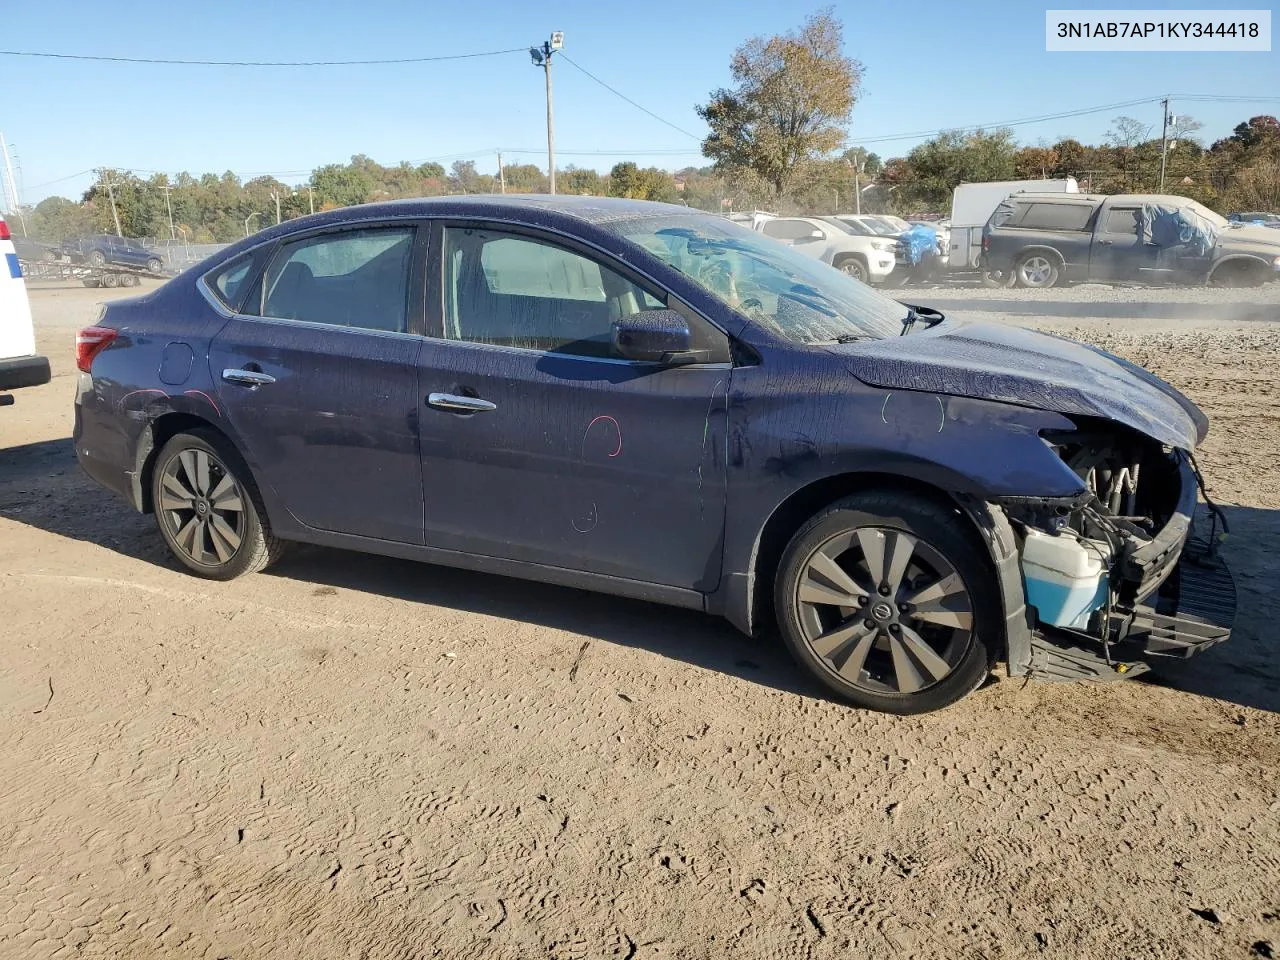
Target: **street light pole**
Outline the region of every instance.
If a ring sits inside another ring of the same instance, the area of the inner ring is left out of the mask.
[[[554,153],[554,130],[551,67],[552,55],[563,48],[563,32],[552,32],[550,39],[538,47],[529,48],[534,65],[543,67],[545,75],[547,114],[547,128],[549,191],[553,196],[556,192],[556,177]]]
[[[176,240],[176,234],[170,196],[173,185],[165,184],[160,188],[164,190],[166,198],[166,205],[171,233],[171,240]]]
[[[1169,106],[1169,98],[1162,99],[1163,115],[1161,149],[1161,158],[1159,189],[1162,194],[1165,186],[1168,136],[1168,131],[1170,123]]]

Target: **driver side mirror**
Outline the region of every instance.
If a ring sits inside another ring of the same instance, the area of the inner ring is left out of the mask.
[[[673,310],[660,309],[642,311],[613,321],[611,341],[616,353],[631,360],[663,363],[669,365],[682,365],[707,362],[710,352],[692,349],[692,336],[687,320],[679,313]]]

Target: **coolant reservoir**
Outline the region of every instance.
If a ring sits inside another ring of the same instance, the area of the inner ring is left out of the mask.
[[[1091,613],[1101,608],[1107,600],[1110,547],[1104,542],[1079,537],[1069,532],[1049,534],[1027,529],[1022,551],[1021,563],[1029,606],[1034,607],[1040,622],[1049,625],[1082,629],[1086,627]]]

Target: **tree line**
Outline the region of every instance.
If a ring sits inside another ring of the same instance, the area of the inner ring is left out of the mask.
[[[1102,143],[1089,145],[1067,137],[1052,143],[1019,144],[1010,129],[945,132],[888,161],[860,147],[846,148],[847,132],[861,90],[863,66],[843,53],[843,25],[829,9],[810,16],[798,30],[771,37],[752,37],[736,50],[729,67],[733,86],[715,90],[697,110],[710,131],[701,146],[709,165],[669,171],[624,160],[605,173],[571,166],[556,171],[559,192],[663,201],[721,213],[758,208],[793,214],[846,212],[947,213],[953,188],[962,182],[1075,177],[1083,189],[1103,193],[1156,192],[1164,152],[1164,192],[1188,196],[1218,210],[1280,210],[1280,125],[1274,116],[1255,116],[1238,124],[1231,135],[1204,147],[1196,135],[1199,124],[1181,117],[1165,151],[1155,128],[1129,116],[1116,117]],[[305,183],[288,184],[270,175],[243,180],[232,172],[141,176],[126,170],[102,169],[79,201],[53,196],[24,211],[28,234],[46,240],[119,229],[125,236],[226,243],[271,223],[316,211],[383,200],[463,194],[548,192],[548,175],[535,164],[506,164],[500,176],[478,173],[474,160],[458,160],[447,170],[438,163],[383,165],[360,153],[347,163],[318,166]]]

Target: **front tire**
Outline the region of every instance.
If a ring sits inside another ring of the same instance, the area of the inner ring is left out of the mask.
[[[93,250],[86,256],[86,261],[89,265],[98,268],[105,266],[106,259],[104,253],[98,250]]]
[[[859,257],[849,257],[837,263],[837,269],[857,280],[865,284],[869,282],[869,271],[866,263],[862,261]]]
[[[775,584],[775,607],[782,635],[796,661],[832,692],[859,707],[898,714],[922,713],[948,706],[975,690],[988,676],[998,645],[1000,618],[994,576],[979,549],[964,533],[957,512],[917,497],[884,493],[867,493],[844,498],[817,514],[795,534],[782,556]]]
[[[207,579],[228,580],[264,569],[281,555],[283,544],[271,535],[262,504],[246,465],[225,440],[211,431],[200,430],[176,435],[165,444],[156,458],[151,478],[152,503],[160,532],[171,552],[188,570]]]
[[[157,258],[152,258],[147,261],[146,267],[148,271],[153,274],[159,274],[163,268],[163,264],[161,260]]]

